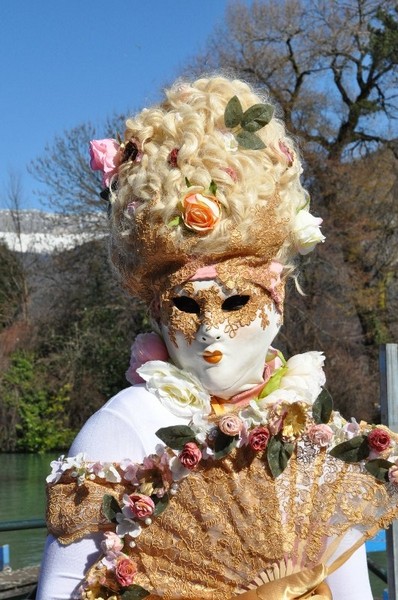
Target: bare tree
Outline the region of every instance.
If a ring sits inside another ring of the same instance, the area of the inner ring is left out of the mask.
[[[289,131],[298,137],[306,163],[305,184],[311,191],[313,211],[319,211],[325,219],[326,244],[312,257],[303,259],[302,283],[307,295],[303,298],[291,292],[286,310],[286,325],[279,340],[289,353],[315,347],[325,351],[332,390],[339,399],[339,408],[348,413],[372,415],[377,397],[377,345],[397,335],[394,314],[398,284],[396,261],[398,240],[396,235],[398,212],[396,200],[397,166],[398,13],[396,3],[391,0],[254,0],[250,5],[239,1],[229,5],[224,25],[215,30],[206,50],[188,69],[197,73],[222,69],[268,91],[277,104]]]
[[[27,322],[29,319],[29,299],[30,293],[28,279],[28,270],[22,259],[22,256],[24,252],[22,224],[23,196],[23,189],[20,175],[12,171],[9,174],[9,180],[7,188],[7,198],[6,202],[12,222],[15,235],[16,245],[15,250],[19,252],[20,259],[16,259],[20,263],[19,276],[15,281],[18,285],[20,289],[20,295],[21,315],[23,320]]]
[[[106,229],[106,221],[103,217],[106,212],[107,202],[100,198],[101,180],[99,173],[94,171],[90,168],[89,147],[89,140],[107,137],[114,138],[124,129],[124,118],[119,115],[108,119],[100,130],[90,123],[85,123],[66,131],[61,135],[56,136],[53,142],[45,147],[43,155],[32,162],[28,169],[32,174],[44,187],[38,192],[44,204],[59,213],[81,216],[84,221],[84,229],[86,233],[90,231],[103,233]]]
[[[383,143],[389,142],[397,136],[396,118],[397,113],[398,53],[398,28],[396,3],[391,0],[294,0],[256,0],[250,5],[240,2],[229,5],[224,26],[216,31],[209,42],[207,51],[196,59],[194,66],[197,70],[223,68],[233,72],[259,86],[265,86],[284,111],[284,115],[289,131],[296,133],[324,157],[339,159],[347,153],[374,148]]]

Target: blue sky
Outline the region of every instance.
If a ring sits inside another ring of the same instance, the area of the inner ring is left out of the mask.
[[[55,135],[86,121],[101,123],[107,115],[117,112],[134,112],[146,104],[157,100],[160,88],[178,75],[185,64],[206,45],[206,41],[216,25],[222,23],[226,8],[230,0],[0,0],[1,35],[0,40],[0,208],[6,208],[5,199],[10,170],[22,177],[24,208],[39,207],[38,201],[32,192],[40,186],[26,171],[26,166],[43,152],[46,143],[51,143]]]

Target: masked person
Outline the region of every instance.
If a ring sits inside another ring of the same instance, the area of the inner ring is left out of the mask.
[[[363,543],[397,514],[398,437],[385,427],[345,421],[333,408],[324,386],[323,354],[311,351],[286,360],[271,344],[282,323],[286,279],[294,273],[294,257],[310,252],[323,238],[319,219],[309,213],[309,199],[299,180],[302,169],[297,149],[268,100],[240,81],[216,76],[191,83],[179,82],[166,91],[166,100],[128,120],[123,143],[102,139],[91,143],[92,167],[101,170],[110,204],[111,259],[125,289],[147,302],[155,332],[137,336],[127,377],[134,385],[122,391],[91,417],[76,438],[67,457],[53,462],[48,489],[48,537],[38,595],[40,600],[72,598],[164,598],[169,600],[290,599],[301,598],[371,600]]]

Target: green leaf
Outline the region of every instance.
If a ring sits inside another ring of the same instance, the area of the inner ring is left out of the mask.
[[[156,516],[160,515],[167,507],[169,503],[169,498],[168,494],[164,494],[163,497],[159,498],[158,496],[154,495],[150,496],[155,504],[155,509],[153,515]]]
[[[224,120],[226,128],[232,128],[237,127],[240,123],[243,116],[243,110],[240,102],[237,96],[235,94],[229,101],[226,107],[224,115]]]
[[[119,592],[121,597],[125,600],[139,600],[146,597],[150,595],[150,592],[138,585],[132,585]]]
[[[268,104],[256,104],[245,111],[241,120],[241,125],[244,130],[252,133],[259,130],[270,122],[274,113],[274,109],[272,105]]]
[[[225,434],[219,430],[214,444],[215,458],[217,460],[224,457],[231,452],[236,445],[239,436],[230,436]]]
[[[186,185],[188,188],[192,186],[192,185],[188,178],[186,177],[185,176],[185,181]]]
[[[283,376],[287,371],[287,367],[281,367],[275,371],[259,395],[260,399],[265,397],[275,390],[279,389],[281,380]]]
[[[272,437],[269,442],[267,448],[267,459],[269,467],[274,478],[278,477],[285,469],[292,454],[294,449],[294,444],[289,442],[285,442],[276,437]]]
[[[117,523],[116,514],[123,512],[119,504],[114,496],[110,494],[105,494],[103,497],[102,506],[102,510],[107,519],[111,522]]]
[[[357,436],[336,446],[331,450],[329,454],[334,457],[344,461],[344,462],[351,463],[359,462],[363,460],[369,456],[369,448],[366,436],[360,435],[362,436]]]
[[[214,196],[216,195],[217,189],[217,185],[212,179],[209,188],[210,193]]]
[[[254,150],[261,149],[265,148],[265,144],[263,142],[256,134],[245,131],[241,131],[236,135],[236,139],[239,145],[240,146],[245,148]]]
[[[176,216],[168,223],[168,227],[173,228],[171,227],[175,227],[179,225],[181,221],[181,217],[180,216]]]
[[[365,469],[378,480],[384,482],[388,481],[388,472],[391,467],[395,464],[383,459],[375,459],[373,460],[369,460],[365,465]]]
[[[316,424],[328,423],[333,409],[333,401],[331,396],[329,392],[324,388],[318,396],[313,405],[312,410],[313,417]]]
[[[157,437],[161,439],[167,446],[173,449],[181,450],[185,444],[189,442],[196,441],[194,432],[189,426],[183,425],[179,425],[177,426],[172,426],[159,429],[156,433]]]

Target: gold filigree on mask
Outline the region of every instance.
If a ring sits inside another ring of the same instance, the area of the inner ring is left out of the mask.
[[[224,327],[224,332],[231,338],[235,337],[239,329],[249,325],[257,318],[261,317],[261,325],[264,330],[269,324],[268,312],[273,302],[265,290],[239,277],[232,279],[229,273],[226,281],[218,277],[216,281],[221,287],[212,286],[206,289],[201,289],[195,292],[192,282],[188,282],[184,285],[165,292],[161,298],[161,320],[168,328],[170,338],[176,346],[176,332],[181,333],[190,345],[193,341],[201,324],[208,329]],[[197,304],[197,312],[190,312],[190,310],[182,310],[176,306],[177,298],[187,298]],[[237,297],[242,298],[242,304],[228,308],[228,300]]]

